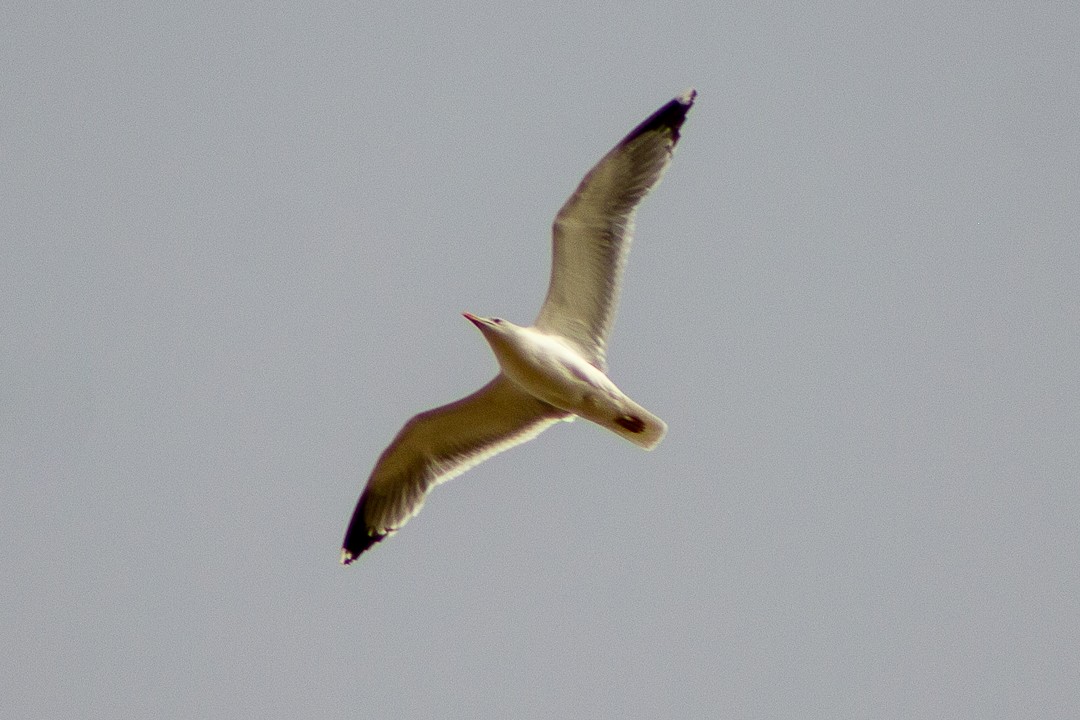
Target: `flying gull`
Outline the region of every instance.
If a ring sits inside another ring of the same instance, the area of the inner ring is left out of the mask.
[[[500,373],[480,390],[453,403],[424,412],[410,419],[379,458],[358,502],[344,538],[340,562],[348,564],[373,545],[395,532],[421,509],[429,490],[500,452],[531,439],[556,422],[583,417],[648,450],[658,445],[668,429],[662,420],[626,396],[606,375],[605,345],[615,317],[623,270],[631,243],[636,209],[643,197],[656,185],[670,162],[684,120],[697,94],[691,88],[662,107],[628,134],[592,168],[556,216],[553,227],[553,258],[549,289],[534,326],[522,327],[500,318],[464,314],[482,333],[499,361]]]

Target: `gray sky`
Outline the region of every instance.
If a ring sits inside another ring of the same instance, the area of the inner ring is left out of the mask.
[[[713,3],[298,3],[280,7],[209,3],[122,7],[84,3],[19,4],[0,11],[0,473],[0,716],[25,718],[424,717],[1071,718],[1080,704],[1080,332],[1080,129],[1080,11],[1066,3],[801,4]],[[563,425],[437,489],[422,514],[347,570],[336,562],[344,526],[375,459],[409,415],[473,391],[496,371],[494,357],[461,310],[531,322],[547,287],[550,219],[584,172],[637,122],[689,85],[701,91],[668,176],[643,206],[609,358],[614,381],[670,424],[664,444],[649,454],[586,422]]]

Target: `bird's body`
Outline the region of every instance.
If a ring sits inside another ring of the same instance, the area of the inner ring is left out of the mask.
[[[581,417],[600,425],[648,450],[659,444],[667,429],[664,422],[625,395],[606,375],[606,342],[615,316],[623,268],[630,245],[635,208],[667,168],[684,119],[697,93],[690,89],[651,115],[595,165],[557,215],[553,230],[553,264],[548,293],[534,326],[521,327],[502,319],[464,314],[484,335],[500,364],[500,374],[477,392],[450,404],[421,413],[410,420],[381,455],[359,499],[344,540],[341,559],[344,565],[396,530],[419,511],[429,490],[501,451],[532,438],[555,422]]]
[[[525,393],[569,414],[564,420],[571,420],[576,416],[592,421],[617,433],[645,449],[651,449],[659,443],[666,431],[666,424],[625,395],[602,371],[594,366],[563,338],[528,327],[520,327],[499,318],[482,318],[465,314],[479,328],[493,349],[503,374]]]

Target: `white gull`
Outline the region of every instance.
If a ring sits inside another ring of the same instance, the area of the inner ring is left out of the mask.
[[[636,208],[644,196],[657,184],[669,163],[682,125],[697,93],[691,89],[669,102],[635,128],[594,166],[558,213],[553,226],[553,257],[550,286],[535,325],[523,328],[503,319],[463,314],[484,334],[500,365],[500,373],[480,390],[455,402],[419,414],[409,420],[379,458],[357,504],[342,545],[341,563],[348,564],[373,545],[395,532],[420,510],[429,490],[500,452],[531,439],[556,422],[583,416],[647,450],[657,446],[666,432],[666,423],[625,395],[606,375],[606,341],[614,321],[623,271],[631,242]]]

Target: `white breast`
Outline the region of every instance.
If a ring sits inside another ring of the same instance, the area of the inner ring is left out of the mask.
[[[528,393],[559,408],[580,414],[585,407],[594,408],[598,405],[616,404],[622,394],[610,379],[561,338],[538,331],[533,328],[518,328],[501,351],[496,353],[505,374]]]

